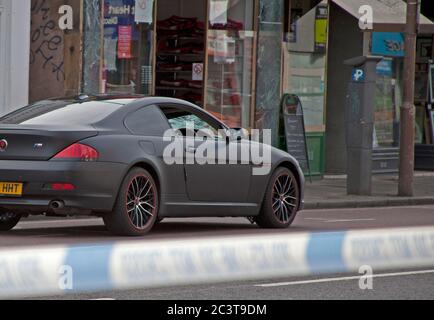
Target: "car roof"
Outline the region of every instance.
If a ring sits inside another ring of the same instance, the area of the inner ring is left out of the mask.
[[[108,103],[112,103],[127,106],[136,102],[140,102],[142,105],[149,104],[156,104],[154,103],[163,104],[178,104],[185,105],[201,109],[201,108],[187,101],[179,99],[166,97],[135,94],[107,94],[89,95],[84,94],[71,98],[55,98],[49,100],[71,100],[75,102],[99,101]]]
[[[112,115],[115,119],[120,113],[125,115],[133,110],[137,110],[145,106],[154,105],[160,105],[164,104],[171,105],[175,104],[179,106],[184,106],[201,113],[205,113],[207,117],[211,120],[215,121],[227,128],[229,127],[213,115],[208,113],[202,108],[194,104],[184,100],[174,98],[157,96],[150,96],[138,95],[132,94],[134,95],[95,95],[91,96],[83,95],[76,97],[76,102],[99,101],[107,103],[119,104],[124,106],[123,110],[119,110]]]

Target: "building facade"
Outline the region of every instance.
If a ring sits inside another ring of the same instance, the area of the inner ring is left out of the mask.
[[[372,107],[375,116],[373,143],[373,173],[397,172],[399,163],[400,111],[402,104],[404,41],[404,27],[406,20],[406,3],[401,0],[371,0],[357,1],[333,0],[317,2],[306,0],[292,0],[290,8],[291,24],[285,56],[284,68],[283,91],[297,94],[304,105],[308,147],[313,175],[338,175],[345,174],[347,165],[346,122],[345,116],[348,105],[347,98],[352,69],[344,64],[344,60],[363,55],[383,56],[383,60],[377,65],[377,73],[375,103]],[[415,132],[417,145],[432,145],[434,137],[433,122],[428,90],[433,56],[433,42],[434,24],[423,15],[426,10],[422,10],[417,45],[415,104],[416,108],[416,123]],[[361,29],[359,25],[361,15],[359,10],[362,5],[369,5],[373,11],[373,19],[371,28]]]
[[[374,157],[376,172],[396,172],[399,155],[399,110],[402,101],[403,35],[405,19],[405,2],[401,0],[368,0],[347,2],[343,0],[60,0],[0,0],[0,114],[28,103],[47,98],[76,95],[80,93],[97,94],[139,94],[175,97],[194,102],[233,127],[273,129],[273,145],[281,146],[281,100],[284,93],[296,94],[303,104],[311,175],[346,174],[345,112],[347,91],[351,70],[343,64],[346,59],[367,54],[382,55],[385,59],[379,64],[375,110]],[[434,58],[432,22],[422,16],[422,28],[419,36],[416,87],[416,143],[428,146],[434,142],[433,116],[430,120],[429,96],[430,60]],[[359,7],[364,4],[371,5],[376,13],[372,30],[361,30],[359,26]],[[72,21],[69,28],[62,28],[65,17]],[[64,6],[71,8],[70,16]],[[384,43],[393,44],[391,49]]]
[[[4,114],[12,110],[28,103],[29,69],[30,29],[30,1],[0,0],[0,115]]]

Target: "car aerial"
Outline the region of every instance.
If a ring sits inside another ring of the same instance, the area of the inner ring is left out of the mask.
[[[270,147],[270,159],[262,165],[269,167],[266,174],[252,174],[258,163],[250,161],[229,161],[222,163],[189,163],[185,161],[167,161],[164,154],[175,140],[184,141],[181,159],[198,154],[201,142],[216,150],[216,154],[228,156],[230,147],[239,153],[243,145],[265,147],[262,143],[251,141],[242,129],[230,128],[200,107],[185,101],[171,98],[130,96],[82,96],[75,98],[44,100],[19,109],[0,118],[0,231],[12,230],[22,218],[34,215],[59,216],[73,216],[82,215],[102,217],[109,231],[115,235],[138,236],[146,234],[157,223],[164,218],[197,217],[245,217],[265,228],[286,228],[290,226],[299,210],[303,208],[304,176],[297,161],[286,152]],[[202,129],[217,133],[212,139],[201,139],[187,135],[187,121],[193,121],[195,133]],[[167,132],[175,132],[175,138],[167,139]]]

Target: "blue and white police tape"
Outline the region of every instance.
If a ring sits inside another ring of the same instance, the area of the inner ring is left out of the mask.
[[[304,233],[227,237],[201,238],[182,240],[123,242],[107,244],[58,247],[7,248],[0,250],[0,298],[52,295],[93,291],[126,289],[245,280],[278,278],[323,273],[357,272],[361,266],[368,265],[375,270],[434,266],[434,228],[412,228],[326,233]]]

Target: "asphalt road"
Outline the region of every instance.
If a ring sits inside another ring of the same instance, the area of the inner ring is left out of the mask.
[[[434,270],[423,270],[405,270],[374,273],[372,289],[361,290],[359,285],[360,275],[355,274],[335,275],[255,281],[234,283],[213,284],[197,286],[188,286],[152,289],[133,290],[120,292],[103,292],[95,294],[86,294],[44,298],[50,300],[78,300],[174,300],[178,301],[187,300],[393,300],[434,300]]]
[[[55,299],[173,299],[179,300],[190,299],[198,300],[203,299],[434,299],[434,270],[425,270],[374,271],[373,289],[359,289],[359,275],[321,275],[299,278],[278,279],[244,282],[235,282],[219,284],[150,289],[119,292],[106,292],[95,294],[72,295],[64,297],[51,297]],[[308,210],[301,212],[289,230],[264,230],[250,224],[247,220],[234,218],[222,219],[167,219],[157,226],[145,239],[171,239],[250,234],[271,234],[305,232],[316,232],[360,229],[429,226],[434,226],[434,206],[422,206],[418,207],[406,207],[328,210]],[[68,219],[66,220],[53,220],[23,221],[11,232],[0,234],[0,247],[23,246],[36,246],[45,244],[67,244],[108,242],[119,240],[132,242],[144,239],[111,237],[105,229],[100,219]]]

